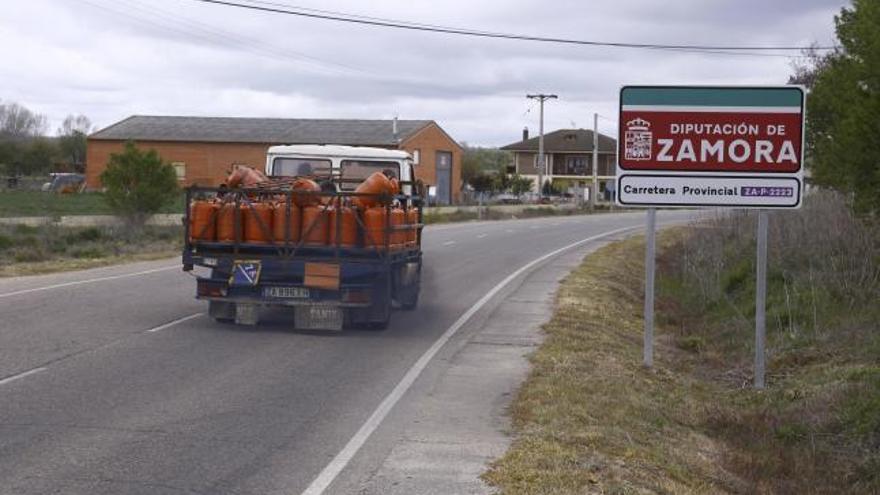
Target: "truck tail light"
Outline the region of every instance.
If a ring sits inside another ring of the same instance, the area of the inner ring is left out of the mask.
[[[197,296],[214,297],[224,297],[228,294],[227,288],[223,285],[215,283],[200,281],[197,286]]]

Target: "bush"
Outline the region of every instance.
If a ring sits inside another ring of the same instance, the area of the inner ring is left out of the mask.
[[[131,142],[127,142],[123,153],[111,154],[107,168],[101,175],[101,179],[106,189],[105,199],[112,209],[134,226],[142,227],[148,218],[177,197],[178,189],[176,174],[172,166],[164,162],[155,150],[141,151]]]

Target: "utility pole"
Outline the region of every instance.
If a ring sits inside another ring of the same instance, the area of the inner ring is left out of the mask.
[[[590,204],[591,210],[595,210],[597,202],[598,186],[598,142],[599,144],[598,135],[598,113],[594,113],[593,143],[592,166],[592,184],[590,194]]]
[[[538,190],[539,198],[543,197],[543,177],[546,170],[544,151],[544,133],[543,129],[544,117],[544,101],[548,99],[556,99],[559,97],[554,94],[528,94],[526,98],[539,100],[540,104],[539,140],[538,163]]]

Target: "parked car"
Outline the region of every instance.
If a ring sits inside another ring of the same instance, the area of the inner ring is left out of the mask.
[[[41,190],[45,192],[54,192],[63,194],[72,193],[77,193],[82,191],[85,185],[85,178],[83,174],[73,173],[50,173],[51,180],[42,185]]]
[[[515,195],[507,193],[503,193],[495,196],[491,199],[491,203],[496,204],[521,204],[522,202],[520,198]]]

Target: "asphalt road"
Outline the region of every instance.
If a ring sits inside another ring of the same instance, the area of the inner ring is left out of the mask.
[[[212,322],[204,313],[207,305],[193,299],[195,280],[180,271],[177,259],[47,276],[0,280],[0,494],[123,494],[229,493],[234,494],[301,493],[336,455],[417,360],[470,307],[507,276],[538,257],[579,240],[624,227],[644,225],[644,214],[633,213],[447,225],[426,228],[423,288],[418,311],[395,313],[387,331],[348,330],[338,333],[294,331],[291,316],[279,311],[266,312],[256,329]],[[685,219],[686,212],[661,212],[659,223]]]

